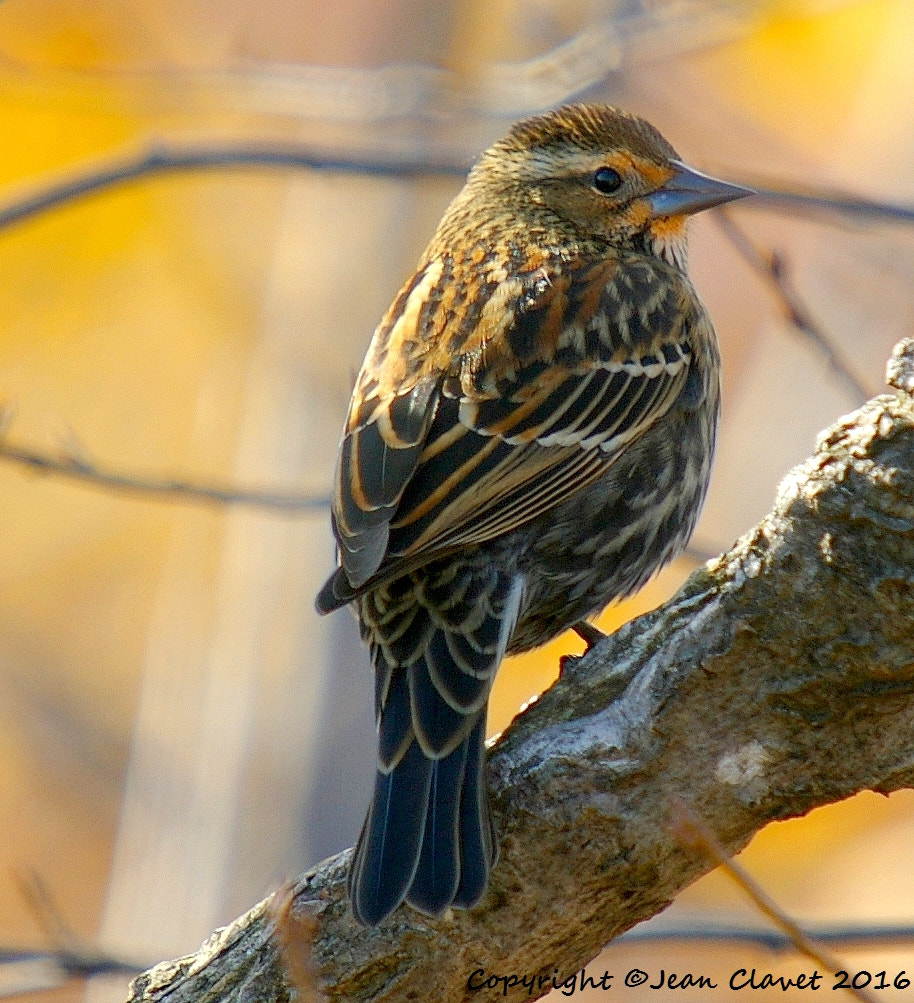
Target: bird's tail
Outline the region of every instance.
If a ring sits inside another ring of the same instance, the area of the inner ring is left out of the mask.
[[[349,887],[354,916],[368,926],[379,922],[404,901],[433,916],[451,905],[470,907],[483,896],[497,851],[484,786],[484,746],[486,707],[491,686],[518,615],[523,587],[518,577],[493,568],[481,554],[477,560],[449,561],[424,569],[424,575],[372,589],[359,599],[363,636],[370,642],[375,669],[379,749],[375,791],[351,866]]]
[[[436,916],[449,906],[471,907],[483,896],[497,849],[488,808],[483,775],[485,714],[483,710],[471,731],[446,757],[429,759],[414,739],[393,770],[377,773],[374,794],[353,858],[349,880],[349,892],[354,916],[365,925],[376,925],[404,900],[422,912]]]

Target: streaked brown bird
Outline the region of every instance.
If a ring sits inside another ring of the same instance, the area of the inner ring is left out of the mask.
[[[354,391],[339,454],[332,517],[341,562],[316,599],[322,614],[353,602],[373,661],[379,746],[375,792],[351,865],[349,888],[353,913],[362,924],[377,925],[404,900],[427,915],[479,902],[497,853],[484,787],[484,733],[488,695],[502,656],[534,648],[636,589],[685,546],[706,493],[719,406],[719,359],[715,333],[686,271],[686,218],[696,212],[751,193],[690,170],[649,122],[609,107],[578,104],[518,123],[479,159],[408,280],[374,334]]]

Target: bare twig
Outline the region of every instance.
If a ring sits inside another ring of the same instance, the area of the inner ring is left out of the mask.
[[[744,178],[743,183],[754,190],[757,195],[745,205],[760,209],[767,209],[781,212],[798,211],[804,215],[829,218],[835,216],[858,222],[898,223],[908,225],[914,223],[914,207],[900,205],[834,191],[829,189],[808,187],[800,188],[793,187],[783,182],[772,182],[772,186]]]
[[[43,880],[37,872],[31,870],[24,873],[17,873],[14,878],[18,888],[39,925],[47,941],[56,947],[70,952],[76,948],[78,939],[65,921],[53,900],[49,890]]]
[[[130,978],[143,970],[144,965],[123,960],[101,953],[90,951],[49,950],[45,951],[17,951],[2,949],[0,953],[0,968],[2,972],[0,979],[0,999],[12,999],[59,987],[69,982],[83,982],[102,977]]]
[[[695,810],[681,799],[672,799],[672,813],[675,834],[689,847],[699,849],[729,875],[750,899],[759,911],[781,929],[797,950],[834,976],[845,967],[839,959],[813,940],[764,890],[741,865],[734,860],[727,852]],[[862,989],[850,985],[845,987],[852,995],[866,1003],[875,1003],[875,998]]]
[[[776,301],[790,324],[811,343],[855,403],[865,400],[872,392],[855,376],[850,367],[835,347],[831,338],[818,323],[791,283],[783,256],[775,252],[767,252],[760,249],[734,221],[731,214],[722,209],[715,216],[720,228],[732,245],[753,270],[762,277],[773,291]]]
[[[138,495],[183,502],[249,506],[303,515],[324,511],[329,505],[329,497],[298,493],[284,493],[245,489],[224,485],[206,484],[178,478],[128,475],[110,468],[105,468],[71,452],[47,453],[13,444],[0,438],[0,460],[27,467],[39,472],[57,475],[107,489]]]
[[[656,942],[744,943],[757,945],[773,952],[783,952],[796,948],[793,941],[785,932],[732,924],[711,924],[702,922],[698,925],[672,925],[668,927],[640,926],[623,934],[613,942],[613,946],[649,941]],[[879,947],[909,948],[914,941],[914,925],[847,925],[812,926],[806,925],[803,930],[812,941],[848,950],[855,950]]]
[[[101,165],[88,168],[77,176],[49,184],[33,194],[13,201],[0,211],[0,229],[17,224],[57,206],[73,202],[92,194],[139,179],[170,173],[224,169],[235,170],[254,167],[364,174],[379,177],[406,178],[439,175],[464,176],[467,165],[414,159],[406,161],[340,156],[313,148],[264,144],[256,145],[212,145],[198,147],[172,147],[158,146],[109,158]]]
[[[276,62],[240,61],[226,66],[187,69],[168,64],[147,69],[93,68],[89,71],[43,69],[43,88],[55,85],[72,93],[73,86],[103,79],[123,91],[138,87],[146,100],[169,103],[177,99],[185,111],[193,94],[204,94],[209,108],[215,99],[222,108],[302,119],[386,124],[392,120],[443,120],[518,117],[560,104],[597,85],[628,63],[637,65],[665,60],[672,54],[695,50],[733,37],[754,23],[753,5],[722,0],[630,0],[627,4],[610,6],[608,16],[592,18],[570,37],[548,29],[543,38],[546,47],[524,59],[473,64],[472,73],[455,71],[436,63],[396,62],[374,67],[305,65]],[[6,66],[12,63],[9,53],[3,53]]]
[[[202,148],[169,149],[156,147],[88,171],[82,176],[51,186],[0,211],[0,229],[25,220],[51,208],[144,176],[176,171],[259,166],[350,172],[391,177],[411,177],[438,174],[460,176],[464,166],[442,161],[405,161],[328,156],[313,149],[297,147],[214,146]],[[327,497],[202,484],[183,479],[128,475],[113,469],[104,469],[70,448],[51,454],[0,440],[0,459],[109,489],[180,501],[246,505],[294,513],[325,510],[330,503]],[[813,343],[854,400],[865,399],[868,389],[855,377],[792,286],[781,256],[761,251],[723,211],[717,217],[724,232],[744,259],[768,282],[790,323]],[[829,208],[837,212],[852,212],[864,206],[868,214],[884,212],[896,218],[914,222],[914,210],[849,199],[837,199],[768,190],[762,193],[769,201],[781,199],[791,203],[808,200],[818,209]],[[0,438],[9,426],[11,411],[0,409]]]
[[[142,970],[142,965],[86,948],[64,920],[43,880],[34,872],[16,875],[16,882],[20,890],[51,948],[43,951],[0,949],[0,965],[4,973],[0,981],[0,999],[16,998],[59,987],[72,980],[83,981],[102,976],[131,976]]]
[[[0,230],[23,222],[51,209],[135,180],[171,173],[210,170],[236,170],[248,168],[305,170],[406,179],[437,176],[461,178],[467,173],[468,159],[464,157],[381,156],[355,153],[337,153],[312,146],[284,144],[216,143],[198,146],[172,146],[157,144],[142,150],[112,155],[99,165],[88,167],[74,177],[48,183],[31,194],[12,200],[0,210]],[[769,210],[799,212],[820,217],[876,222],[914,223],[914,208],[816,189],[796,190],[783,186],[779,188],[756,188],[757,196],[745,204]]]

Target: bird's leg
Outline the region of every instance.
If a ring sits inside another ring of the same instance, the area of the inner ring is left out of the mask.
[[[589,652],[598,642],[608,636],[586,620],[581,620],[571,625],[571,629],[583,639],[587,646],[585,654]],[[559,677],[563,675],[566,668],[584,656],[568,654],[560,657],[559,668]]]
[[[591,623],[585,620],[581,620],[571,625],[571,629],[581,637],[586,643],[588,652],[600,641],[604,639],[607,635],[601,631]]]

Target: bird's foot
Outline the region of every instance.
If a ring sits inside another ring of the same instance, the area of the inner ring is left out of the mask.
[[[587,646],[585,654],[589,652],[600,640],[604,639],[607,635],[585,620],[581,620],[572,625],[571,629],[579,635],[585,642]],[[568,654],[561,657],[559,661],[559,678],[569,668],[584,656]]]

